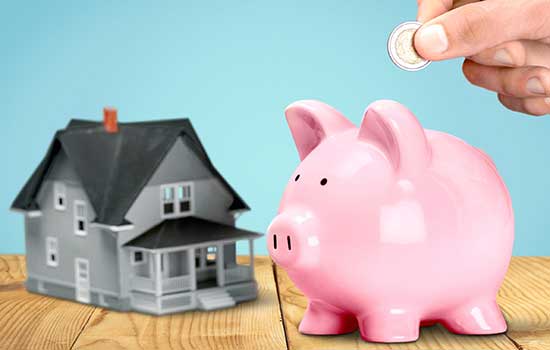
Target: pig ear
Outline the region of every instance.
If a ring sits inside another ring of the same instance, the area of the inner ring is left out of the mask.
[[[373,144],[381,150],[386,156],[398,173],[402,174],[411,175],[426,167],[430,158],[430,151],[425,134],[424,130],[414,115],[404,106],[397,102],[388,100],[381,100],[373,103],[367,108],[358,134],[359,139]]]
[[[293,137],[301,160],[302,160],[325,139],[330,136],[355,127],[352,123],[339,112],[333,108],[319,101],[311,100],[301,100],[293,103],[286,108],[285,113],[287,121]]]

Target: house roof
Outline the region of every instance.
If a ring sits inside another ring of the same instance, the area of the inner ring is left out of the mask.
[[[200,243],[226,240],[249,239],[254,239],[262,236],[260,234],[250,231],[192,216],[188,216],[182,218],[166,220],[134,239],[124,245],[128,246],[142,248],[151,250],[182,246],[190,245]]]
[[[234,199],[228,210],[249,210],[248,206],[214,167],[189,120],[185,119],[128,123],[119,123],[117,133],[107,133],[101,122],[82,120],[71,120],[66,128],[57,132],[44,158],[11,205],[13,209],[26,210],[41,210],[35,198],[57,154],[62,150],[66,153],[88,196],[97,216],[94,222],[116,226],[128,224],[125,216],[137,197],[153,175],[155,171],[179,137],[232,195]]]

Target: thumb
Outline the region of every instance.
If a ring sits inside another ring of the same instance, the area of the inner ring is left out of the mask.
[[[526,0],[510,1],[486,0],[486,1],[471,3],[454,9],[424,24],[415,35],[415,48],[422,57],[431,60],[440,60],[473,55],[483,50],[511,40],[524,39],[530,39],[535,40],[550,36],[550,26],[546,22],[550,15],[550,1],[544,0]]]

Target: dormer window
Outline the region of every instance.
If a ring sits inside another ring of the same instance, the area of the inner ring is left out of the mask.
[[[170,187],[164,187],[163,191],[163,214],[166,215],[171,215],[175,213],[174,196],[174,188]]]
[[[178,186],[178,204],[180,213],[185,213],[190,211],[191,203],[191,185],[189,184],[185,184],[187,185],[182,185]]]
[[[54,209],[62,211],[66,210],[66,188],[64,183],[59,182],[55,182],[54,185]]]
[[[85,236],[87,233],[87,229],[86,208],[86,204],[84,201],[76,200],[74,203],[74,224],[75,234],[81,236]]]
[[[168,218],[183,216],[193,213],[193,184],[189,181],[184,183],[180,183],[161,186],[161,217]]]

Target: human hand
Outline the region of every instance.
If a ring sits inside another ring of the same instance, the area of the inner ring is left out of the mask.
[[[425,23],[415,35],[415,47],[419,54],[428,60],[441,60],[459,57],[466,57],[463,66],[463,73],[472,84],[497,92],[499,101],[506,107],[512,110],[538,116],[550,113],[550,0],[487,0],[483,1],[471,0],[418,0],[418,21]]]

